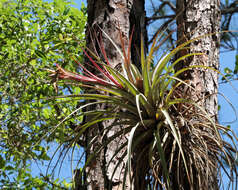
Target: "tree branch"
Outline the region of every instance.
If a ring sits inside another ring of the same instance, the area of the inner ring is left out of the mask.
[[[238,12],[238,7],[227,7],[229,8],[225,8],[221,10],[221,14],[224,15],[229,14],[233,14]]]
[[[150,17],[146,17],[147,22],[148,22],[160,19],[173,18],[176,16],[174,15],[170,15],[158,16],[154,15]]]
[[[167,5],[175,12],[176,12],[176,8],[173,3],[172,3],[169,1],[165,1],[161,0],[162,3],[158,10],[162,9],[163,6]]]
[[[167,28],[170,22],[172,22],[173,19],[170,19],[164,23],[154,34],[152,38],[149,40],[148,44],[151,44],[159,32],[160,32]]]
[[[169,18],[173,18],[175,17],[174,13],[173,15],[169,15],[159,16],[154,15],[150,17],[146,17],[146,18],[148,22],[156,20]],[[238,7],[228,7],[230,8],[225,8],[221,10],[221,14],[223,15],[230,14],[238,13]]]

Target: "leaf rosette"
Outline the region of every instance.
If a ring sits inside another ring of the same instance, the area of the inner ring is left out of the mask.
[[[225,140],[221,134],[225,135],[234,143],[234,137],[231,130],[218,124],[213,117],[208,114],[202,105],[191,98],[191,94],[196,91],[189,82],[180,78],[180,75],[195,68],[215,71],[215,69],[200,65],[189,66],[178,70],[174,68],[179,63],[195,56],[206,56],[202,53],[188,53],[180,57],[175,58],[181,50],[188,49],[188,45],[202,38],[206,35],[195,38],[179,45],[175,48],[163,54],[158,60],[154,58],[155,53],[160,49],[163,35],[157,37],[151,46],[147,55],[144,51],[144,45],[141,41],[140,68],[131,63],[130,51],[132,38],[131,34],[127,51],[121,37],[122,52],[111,39],[110,40],[124,60],[122,67],[122,73],[111,66],[102,43],[99,43],[104,62],[89,49],[84,50],[85,55],[90,62],[91,66],[86,67],[75,59],[81,70],[81,74],[69,72],[57,65],[57,70],[51,70],[52,76],[56,76],[60,79],[67,79],[76,81],[83,87],[87,89],[84,93],[71,96],[70,97],[86,101],[77,111],[91,106],[93,104],[107,104],[106,109],[84,111],[79,113],[86,117],[91,116],[91,119],[86,122],[81,124],[77,129],[77,137],[83,135],[87,128],[93,127],[98,123],[114,119],[114,124],[102,130],[109,130],[115,125],[123,125],[123,127],[113,135],[103,144],[95,152],[86,162],[85,167],[89,164],[92,159],[99,154],[101,150],[117,138],[121,136],[127,136],[127,141],[119,146],[112,157],[107,167],[120,151],[125,150],[120,159],[127,159],[126,174],[128,175],[135,171],[140,170],[141,164],[145,161],[148,166],[144,168],[149,181],[148,186],[169,189],[180,185],[192,187],[197,186],[202,188],[209,187],[209,183],[208,178],[205,178],[201,175],[217,175],[212,172],[217,168],[217,163],[222,168],[231,180],[237,175],[235,166],[234,166],[236,150],[235,144],[230,144]],[[90,72],[88,68],[93,67],[97,70],[97,74]],[[194,177],[201,177],[198,184],[194,184]],[[131,182],[138,176],[134,175],[129,177]],[[119,168],[118,165],[114,169],[114,173]],[[176,180],[170,177],[176,175]],[[229,165],[230,173],[226,170]],[[110,37],[103,31],[102,31],[105,36]],[[132,158],[136,165],[132,165]],[[124,176],[124,183],[128,179]]]

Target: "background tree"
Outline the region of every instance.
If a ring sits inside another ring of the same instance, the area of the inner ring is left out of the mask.
[[[0,184],[1,189],[8,188],[24,188],[28,189],[37,188],[51,188],[63,185],[43,173],[42,176],[31,175],[31,163],[35,160],[40,166],[42,161],[49,161],[51,155],[47,153],[50,147],[53,142],[69,144],[72,131],[70,128],[80,122],[80,117],[76,119],[72,118],[63,124],[62,128],[53,129],[65,116],[77,107],[78,101],[56,103],[53,99],[49,100],[48,98],[57,95],[61,95],[75,93],[79,93],[80,88],[76,86],[70,86],[62,83],[59,87],[53,85],[56,81],[51,80],[48,76],[47,68],[52,68],[54,63],[58,63],[71,70],[78,70],[73,64],[67,64],[73,62],[72,57],[74,55],[80,56],[79,49],[84,46],[84,29],[86,18],[84,10],[79,10],[71,6],[71,2],[62,0],[54,1],[50,3],[45,1],[40,0],[12,1],[0,0],[0,7],[0,92],[0,167],[1,171]],[[49,136],[48,131],[54,131]],[[62,154],[64,149],[62,145]],[[47,137],[42,140],[43,136]]]
[[[182,42],[193,39],[202,35],[215,33],[219,32],[220,28],[221,12],[218,1],[191,1],[177,0],[177,10],[182,12],[177,19],[178,32],[177,33],[178,39],[183,39]],[[215,71],[198,68],[191,71],[182,73],[181,79],[189,80],[191,85],[197,90],[193,92],[188,92],[191,97],[194,101],[199,102],[200,105],[205,108],[208,113],[213,119],[217,121],[218,107],[217,93],[218,91],[218,73]],[[213,68],[217,70],[219,69],[219,56],[220,34],[219,33],[208,36],[205,36],[201,39],[197,40],[189,46],[189,50],[188,51],[193,53],[200,52],[204,52],[206,56],[204,57],[195,57],[185,61],[183,64],[178,64],[176,69],[181,69],[188,66],[195,65],[202,65]],[[210,189],[218,189],[217,172],[217,168],[211,165],[210,167],[209,175],[211,179],[209,179],[209,184],[203,184]],[[204,127],[204,132],[209,134],[210,132]],[[194,188],[199,187],[198,181]],[[204,170],[204,176],[208,171]],[[195,170],[195,176],[199,174]],[[213,155],[211,155],[211,160],[213,159]],[[199,183],[204,183],[203,181]],[[214,164],[217,166],[217,163]],[[181,52],[182,54],[185,52]]]

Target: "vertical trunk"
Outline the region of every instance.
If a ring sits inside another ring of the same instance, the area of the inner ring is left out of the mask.
[[[177,21],[178,31],[177,35],[178,39],[184,39],[180,42],[183,42],[205,34],[210,34],[219,31],[220,21],[221,16],[220,11],[220,0],[177,0],[177,8],[179,15]],[[206,69],[197,68],[185,73],[181,76],[182,78],[190,81],[191,86],[192,86],[197,90],[194,92],[190,92],[191,98],[205,108],[209,115],[216,121],[217,119],[217,108],[218,104],[217,99],[218,77],[216,72],[212,70]],[[205,53],[205,56],[194,57],[181,64],[177,66],[176,70],[190,65],[202,65],[211,67],[215,69],[219,69],[219,34],[215,34],[213,35],[209,35],[202,38],[189,45],[189,52],[201,52]],[[208,185],[209,189],[218,189],[218,182],[216,176],[217,171],[213,169],[214,173],[209,176],[210,184],[205,184],[204,189]],[[182,54],[188,52],[180,52]],[[198,189],[195,186],[194,189]],[[206,176],[204,172],[204,177]]]
[[[116,43],[118,47],[121,47],[120,31],[125,42],[125,48],[128,48],[128,39],[134,26],[134,32],[132,44],[132,51],[131,60],[137,65],[139,65],[138,57],[140,50],[140,43],[141,33],[146,35],[145,26],[145,19],[144,0],[88,0],[88,21],[86,34],[87,46],[89,49],[94,50],[94,45],[100,56],[100,51],[95,39],[96,38],[100,39],[100,34],[102,34],[102,45],[103,44],[107,55],[112,66],[116,68],[121,68],[120,65],[124,62],[120,55],[110,41],[101,31],[102,30],[108,34],[112,40]],[[94,160],[90,162],[86,170],[87,189],[91,190],[118,189],[122,189],[122,180],[124,176],[125,166],[125,162],[120,160],[120,156],[126,151],[123,150],[115,157],[108,167],[107,166],[111,158],[114,154],[119,145],[123,144],[127,140],[126,137],[117,139],[104,148]],[[105,143],[109,137],[115,134],[122,126],[116,126],[107,131],[105,130],[101,130],[111,125],[113,121],[109,122],[104,122],[97,126],[95,126],[87,131],[87,144],[89,144],[95,136],[97,137],[86,153],[86,160],[98,147],[98,145]],[[111,177],[115,167],[119,161],[121,162],[112,179]],[[99,109],[94,107],[90,109]]]

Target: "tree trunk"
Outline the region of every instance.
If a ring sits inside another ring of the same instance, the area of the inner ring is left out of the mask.
[[[187,66],[194,65],[202,65],[206,66],[211,67],[217,70],[219,69],[219,46],[220,40],[218,32],[219,32],[221,15],[220,8],[220,0],[177,0],[177,8],[179,16],[178,15],[177,22],[178,29],[177,38],[182,39],[180,43],[184,42],[202,35],[216,33],[212,35],[208,35],[196,41],[189,45],[189,50],[181,51],[179,56],[181,56],[185,53],[203,52],[206,56],[200,56],[194,57],[186,61],[181,64],[177,65],[177,70]],[[196,89],[196,92],[191,92],[190,97],[195,101],[205,108],[209,115],[217,122],[218,103],[217,99],[218,77],[217,73],[214,70],[197,68],[190,71],[186,72],[180,77],[190,81],[190,85]],[[218,189],[217,171],[214,167],[213,171],[214,173],[209,176],[209,184],[204,184],[204,189]],[[206,175],[204,172],[204,178]],[[196,186],[194,189],[198,189]],[[186,189],[190,189],[189,187]]]
[[[134,27],[134,31],[132,44],[131,57],[132,62],[139,66],[140,41],[142,33],[146,41],[145,17],[144,0],[88,0],[88,20],[86,33],[87,47],[92,50],[98,52],[102,59],[103,57],[100,53],[99,46],[96,41],[96,37],[100,42],[101,34],[102,36],[102,43],[104,47],[110,63],[115,68],[120,69],[123,62],[123,59],[109,40],[102,32],[102,30],[108,34],[111,39],[115,42],[117,46],[121,48],[120,32],[124,41],[126,50],[127,50],[129,38],[133,27]],[[118,189],[122,189],[122,180],[124,176],[125,167],[126,163],[122,160],[120,161],[120,158],[126,150],[122,150],[113,160],[107,169],[107,167],[110,160],[119,146],[127,141],[126,137],[118,138],[109,144],[100,151],[99,156],[97,156],[91,161],[86,170],[86,188],[90,190]],[[104,122],[96,126],[94,126],[87,131],[87,146],[94,139],[94,142],[86,152],[86,161],[92,153],[96,151],[98,147],[107,141],[109,137],[115,134],[122,126],[116,126],[108,130],[102,130],[111,125],[113,121],[108,122]],[[119,161],[121,162],[115,173],[112,179],[111,179],[114,169]],[[93,107],[90,109],[101,109]],[[125,187],[129,187],[127,183]],[[108,105],[102,105],[105,107]],[[96,136],[96,140],[93,138]]]

